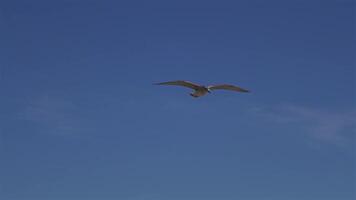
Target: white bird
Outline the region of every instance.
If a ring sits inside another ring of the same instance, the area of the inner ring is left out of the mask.
[[[248,90],[241,88],[240,87],[228,84],[212,85],[210,86],[198,85],[188,81],[178,80],[177,81],[173,81],[158,83],[155,85],[171,85],[182,86],[190,88],[194,90],[194,92],[189,94],[193,97],[198,97],[206,95],[207,93],[211,93],[212,90],[221,89],[229,90],[233,91],[242,92],[249,92]]]

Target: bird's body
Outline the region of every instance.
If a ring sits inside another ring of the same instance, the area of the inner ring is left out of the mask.
[[[194,91],[194,93],[190,93],[191,96],[194,97],[198,97],[206,95],[208,93],[209,93],[211,92],[207,89],[209,88],[207,88],[203,86],[203,87],[200,88]]]
[[[242,92],[249,92],[248,90],[241,88],[237,86],[226,84],[215,85],[209,86],[198,85],[187,81],[177,80],[179,81],[172,81],[159,83],[156,85],[173,85],[186,87],[190,88],[194,90],[194,92],[189,94],[193,97],[200,97],[206,95],[207,93],[211,93],[212,90],[221,89],[229,90],[233,91]]]

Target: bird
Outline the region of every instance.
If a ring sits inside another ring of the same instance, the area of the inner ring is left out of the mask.
[[[170,85],[187,87],[194,90],[194,92],[189,94],[195,98],[200,97],[212,92],[212,90],[216,90],[221,89],[234,91],[246,93],[250,91],[234,85],[228,84],[224,84],[212,85],[208,86],[200,85],[187,81],[181,80],[178,80],[174,81],[170,81],[166,82],[156,83],[156,85]]]

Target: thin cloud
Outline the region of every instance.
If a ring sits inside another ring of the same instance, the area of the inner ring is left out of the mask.
[[[78,108],[74,103],[69,100],[47,96],[43,96],[28,104],[21,114],[21,118],[29,122],[37,131],[46,133],[63,135],[64,134],[71,134],[76,133],[82,131],[81,121],[83,121],[78,114]]]
[[[291,105],[278,106],[265,108],[260,107],[251,109],[251,113],[266,120],[276,123],[287,124],[293,125],[294,127],[297,126],[310,136],[315,139],[325,142],[337,144],[344,144],[348,142],[353,140],[356,134],[356,114],[355,110],[347,111],[325,111],[307,107]]]

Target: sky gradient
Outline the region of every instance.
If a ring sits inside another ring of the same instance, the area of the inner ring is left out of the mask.
[[[44,1],[2,0],[0,4],[1,45],[0,52],[0,127],[1,199],[8,200],[268,200],[352,200],[356,198],[355,107],[355,3],[351,0],[309,0],[173,1],[86,1],[82,0]],[[191,98],[187,88],[152,85],[156,83],[170,80],[188,80],[202,84],[230,83],[251,90],[249,94],[218,91],[201,98]]]

